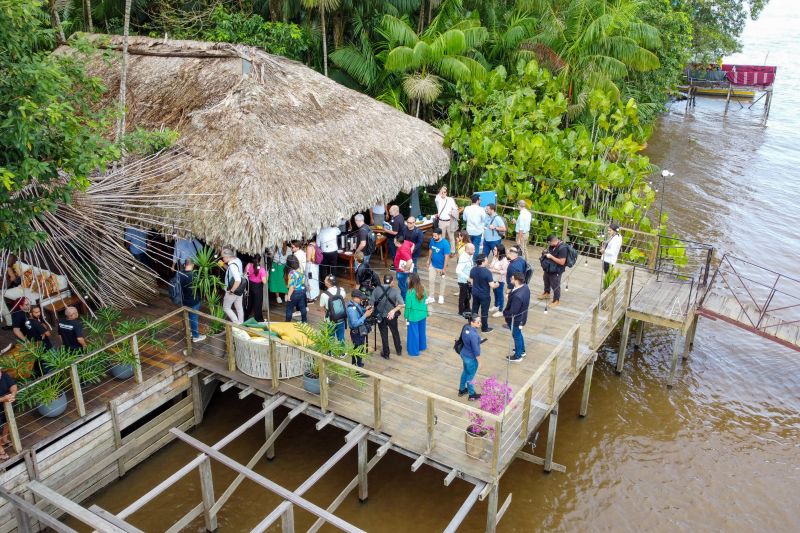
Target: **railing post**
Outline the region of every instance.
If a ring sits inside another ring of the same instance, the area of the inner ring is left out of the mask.
[[[552,404],[555,400],[555,392],[557,377],[558,357],[556,356],[551,360],[550,367],[550,371],[548,393],[548,404]]]
[[[562,219],[563,224],[561,236],[561,240],[567,243],[568,235],[569,220],[565,218],[566,219]]]
[[[229,372],[234,372],[236,370],[236,366],[233,345],[232,328],[230,324],[226,324],[225,327],[226,349],[228,368]],[[277,369],[273,368],[273,374],[274,376]]]
[[[134,375],[136,383],[142,384],[143,380],[140,352],[138,340],[138,335],[134,335],[131,339],[131,344],[135,359],[134,370]]]
[[[108,403],[108,409],[111,419],[114,444],[115,451],[119,449],[122,445],[121,429],[119,421],[118,407],[115,399],[110,400]],[[125,456],[120,456],[117,460],[118,477],[123,477],[126,471],[125,466]]]
[[[375,431],[380,431],[382,420],[382,380],[375,378],[373,381],[373,427]]]
[[[596,348],[596,337],[598,328],[600,308],[600,299],[598,299],[594,306],[592,313],[591,333],[591,337],[590,341],[592,348]]]
[[[326,364],[327,364],[325,360],[319,359],[319,371],[320,393],[320,407],[323,412],[327,410],[329,401],[327,371]],[[273,384],[273,386],[277,388],[277,386]]]
[[[72,364],[70,367],[70,375],[73,393],[74,396],[79,417],[85,417],[86,413],[78,369],[76,364]]]
[[[185,334],[186,356],[192,356],[192,339],[191,330],[190,319],[188,311],[184,308],[183,315]]]
[[[580,333],[580,328],[577,326],[573,334],[572,343],[572,349],[571,372],[577,372],[577,367],[579,351]]]
[[[22,452],[22,445],[14,413],[12,402],[3,402],[3,407],[5,414],[6,422],[14,451],[18,454]]]
[[[613,329],[614,321],[614,317],[616,305],[616,301],[618,289],[619,284],[615,284],[612,289],[610,297],[611,303],[609,309],[609,322]]]
[[[706,264],[703,278],[702,282],[702,286],[707,286],[709,273],[710,273],[710,268],[713,257],[714,251],[713,247],[708,250]]]
[[[533,386],[530,386],[526,391],[523,401],[522,422],[520,433],[520,438],[526,439],[528,434],[529,421],[532,401]]]
[[[427,453],[429,453],[433,450],[434,442],[435,411],[435,406],[433,397],[428,397],[427,400]]]
[[[501,433],[502,427],[501,421],[497,420],[494,426],[494,440],[493,444],[492,457],[491,470],[492,476],[496,476],[498,471],[498,466],[500,450],[502,441],[501,437]]]
[[[279,364],[274,341],[270,335],[269,344],[269,351],[271,374],[272,385],[273,391],[277,392],[279,385]]]
[[[648,260],[648,269],[654,270],[656,267],[658,257],[660,248],[660,240],[661,236],[659,234],[655,236],[655,241],[653,245],[650,256]]]
[[[624,309],[627,309],[629,307],[632,295],[632,289],[635,271],[635,267],[628,270],[625,288],[623,301]]]

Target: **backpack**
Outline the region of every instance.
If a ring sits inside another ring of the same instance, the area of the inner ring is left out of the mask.
[[[576,264],[578,256],[578,252],[572,245],[568,243],[562,244],[567,247],[567,254],[565,266],[572,268]]]
[[[183,289],[180,277],[180,273],[176,273],[172,279],[170,283],[169,294],[170,299],[175,305],[182,306],[183,304]]]
[[[239,285],[235,291],[232,293],[237,296],[242,296],[249,291],[249,278],[245,274],[240,268],[238,263],[231,263],[227,268],[235,267],[240,270],[240,281]],[[231,276],[228,285],[228,291],[232,287],[235,282],[235,280],[231,274]]]
[[[460,354],[464,347],[464,343],[462,338],[463,336],[464,330],[466,326],[462,327],[462,328],[460,333],[453,345],[453,348],[456,353],[460,355]]]
[[[525,284],[529,284],[531,279],[534,271],[534,269],[532,265],[526,261],[525,264],[524,276]]]
[[[320,246],[315,242],[313,243],[314,251],[314,256],[313,263],[318,265],[322,264],[323,260],[323,252]]]
[[[374,254],[376,250],[376,246],[377,236],[373,230],[368,227],[368,231],[367,240],[363,253],[366,255],[370,255]]]
[[[344,298],[342,295],[341,290],[337,290],[336,294],[332,295],[329,294],[327,305],[327,315],[329,320],[335,323],[339,323],[345,321],[347,316],[346,310],[346,306]]]

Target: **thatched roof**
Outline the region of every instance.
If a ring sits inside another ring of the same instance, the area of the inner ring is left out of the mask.
[[[251,47],[227,44],[130,37],[127,91],[127,129],[170,127],[181,132],[180,143],[194,158],[182,174],[163,183],[166,191],[187,193],[192,210],[184,224],[196,235],[214,244],[229,244],[243,251],[258,251],[283,240],[307,236],[340,217],[394,198],[399,192],[433,183],[449,170],[449,151],[442,146],[442,135],[436,128],[360,93],[351,90],[301,64]],[[109,89],[106,99],[117,99],[120,73],[120,54],[114,51],[112,59],[96,57],[87,61],[88,73],[101,77]],[[121,36],[90,36],[102,49],[121,50]]]

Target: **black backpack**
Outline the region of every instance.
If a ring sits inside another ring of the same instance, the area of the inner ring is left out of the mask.
[[[345,321],[347,316],[345,300],[341,293],[341,290],[337,290],[336,294],[332,295],[329,294],[327,306],[327,315],[329,320],[335,323],[339,323]]]
[[[572,268],[576,264],[578,256],[577,250],[569,243],[563,243],[563,245],[567,247],[567,254],[565,266]]]
[[[532,265],[526,261],[525,264],[524,276],[525,284],[529,284],[534,272],[534,269]]]
[[[462,338],[463,336],[464,330],[466,326],[463,326],[459,335],[455,341],[453,347],[453,348],[456,353],[460,355],[460,354],[464,347],[464,343]]]
[[[183,288],[181,282],[181,275],[179,271],[172,279],[170,283],[169,294],[171,300],[175,305],[182,306],[183,304]]]
[[[368,227],[368,233],[365,247],[363,253],[366,255],[370,255],[374,254],[376,250],[377,245],[376,247],[377,235],[372,229]]]

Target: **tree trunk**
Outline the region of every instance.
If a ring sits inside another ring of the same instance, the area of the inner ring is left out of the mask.
[[[333,30],[334,48],[336,49],[343,45],[345,29],[345,24],[344,17],[341,11],[337,11],[333,17]]]
[[[91,0],[83,0],[83,10],[84,20],[86,28],[89,33],[93,33],[93,25],[91,7]]]
[[[281,7],[281,0],[269,0],[269,6],[270,18],[273,23],[279,21],[281,10],[280,5]]]
[[[424,0],[420,1],[420,8],[417,33],[421,35],[423,31],[424,27],[425,15],[425,4]]]
[[[61,45],[66,43],[66,40],[61,23],[55,4],[55,0],[49,0],[49,12],[52,26],[56,30],[56,34],[57,44]]]
[[[126,0],[125,5],[123,33],[123,45],[119,97],[119,116],[117,120],[117,126],[115,138],[115,142],[120,142],[125,131],[126,95],[128,50],[129,28],[131,8],[132,0]]]
[[[326,29],[325,18],[325,14],[324,9],[320,8],[320,12],[322,33],[323,60],[324,68],[324,74],[327,78],[328,74],[328,69],[327,46]]]

